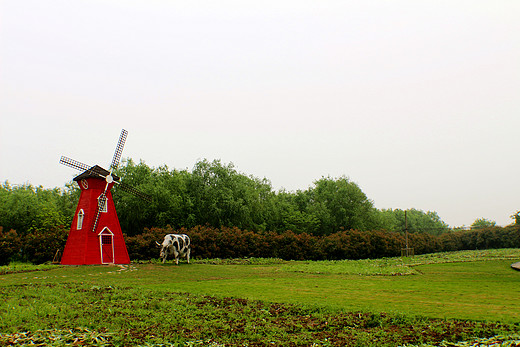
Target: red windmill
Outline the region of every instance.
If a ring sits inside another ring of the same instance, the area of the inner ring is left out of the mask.
[[[112,174],[113,170],[117,168],[128,132],[123,129],[121,133],[109,171],[97,166],[90,166],[63,156],[59,159],[61,164],[83,171],[80,175],[74,178],[81,190],[79,201],[60,264],[69,265],[106,264],[128,264],[130,261],[110,190],[116,182],[122,190],[129,192],[147,201],[152,201],[149,196],[140,192],[132,186],[119,182],[120,178]]]

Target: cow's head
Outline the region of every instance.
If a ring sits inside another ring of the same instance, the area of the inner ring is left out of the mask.
[[[164,260],[167,256],[168,251],[169,243],[166,242],[166,240],[162,243],[164,244],[160,244],[160,243],[156,241],[157,248],[160,248],[160,258],[162,258]]]

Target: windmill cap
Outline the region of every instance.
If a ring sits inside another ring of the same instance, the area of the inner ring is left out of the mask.
[[[97,165],[95,165],[81,174],[77,176],[72,180],[77,181],[79,181],[83,179],[90,178],[98,178],[103,179],[110,174],[110,172],[103,168]],[[114,181],[119,181],[119,177],[113,174],[112,175]]]

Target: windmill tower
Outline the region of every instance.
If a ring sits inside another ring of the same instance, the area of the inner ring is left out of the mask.
[[[111,192],[112,187],[117,183],[121,189],[137,196],[147,201],[152,201],[149,196],[140,192],[132,186],[119,182],[120,178],[111,173],[119,164],[121,155],[128,132],[123,129],[121,133],[109,171],[97,165],[90,166],[63,156],[59,159],[62,164],[84,172],[72,179],[79,184],[81,192],[76,211],[74,216],[65,248],[62,255],[61,264],[68,265],[109,264],[128,264],[130,261],[120,225],[116,212]]]

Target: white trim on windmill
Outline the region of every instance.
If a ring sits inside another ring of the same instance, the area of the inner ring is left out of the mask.
[[[77,216],[77,225],[76,229],[79,230],[81,230],[83,226],[83,223],[85,214],[83,209],[80,209]]]
[[[101,213],[107,213],[108,211],[108,206],[107,202],[108,200],[104,192],[97,198],[98,202],[99,210]]]
[[[101,264],[114,264],[115,259],[114,258],[114,235],[108,227],[104,227],[102,231],[98,234],[99,238],[100,251],[101,259]]]

